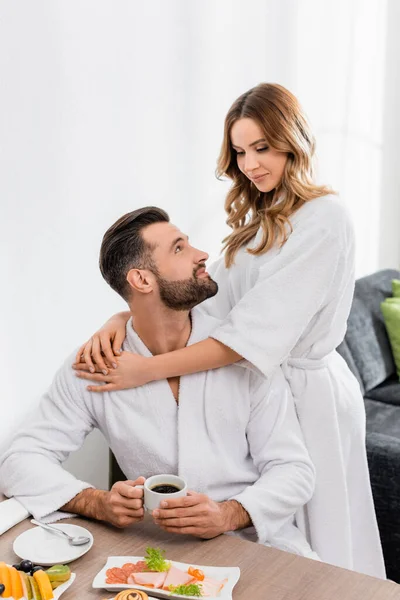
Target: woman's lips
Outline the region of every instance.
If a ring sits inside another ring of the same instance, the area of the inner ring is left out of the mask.
[[[260,175],[256,177],[253,177],[251,178],[253,182],[257,182],[264,178],[267,174],[267,173]]]

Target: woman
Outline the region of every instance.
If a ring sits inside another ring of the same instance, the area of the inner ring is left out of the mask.
[[[317,472],[316,494],[296,520],[315,552],[326,562],[379,577],[386,577],[370,487],[365,447],[365,417],[363,401],[358,384],[345,363],[335,350],[344,336],[354,288],[354,234],[348,215],[330,189],[314,184],[312,166],[315,144],[306,119],[295,97],[280,85],[261,84],[239,97],[228,112],[217,174],[228,176],[233,182],[225,206],[232,232],[224,241],[224,255],[209,272],[219,285],[219,293],[204,304],[204,310],[223,320],[211,338],[181,350],[149,358],[118,352],[125,335],[126,312],[115,316],[77,353],[77,375],[106,385],[89,387],[94,391],[140,386],[151,380],[167,378],[219,367],[246,359],[245,365],[256,369],[267,377],[281,364],[292,390],[302,430]],[[80,362],[82,353],[86,365]]]

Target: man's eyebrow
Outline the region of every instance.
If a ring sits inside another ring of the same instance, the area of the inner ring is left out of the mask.
[[[261,138],[255,141],[248,145],[251,147],[252,147],[261,142],[266,142],[266,140],[265,138]],[[236,148],[240,148],[237,146],[236,146],[232,143],[232,147],[236,149]]]
[[[185,241],[189,241],[189,237],[187,236],[184,237],[180,236],[173,241],[170,247],[170,249],[174,249],[172,248],[179,242]]]

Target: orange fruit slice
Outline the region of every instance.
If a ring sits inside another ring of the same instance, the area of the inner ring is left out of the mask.
[[[0,583],[2,583],[5,587],[5,588],[2,595],[3,598],[7,598],[11,597],[11,585],[10,570],[8,566],[3,562],[0,562]]]
[[[52,600],[54,597],[52,588],[49,577],[43,570],[39,570],[34,573],[33,576],[38,585],[42,599],[43,600]]]
[[[20,600],[24,596],[23,589],[20,576],[18,571],[14,567],[10,567],[9,570],[10,574],[11,588],[11,593],[12,597],[16,600]]]
[[[39,587],[35,578],[34,577],[29,575],[28,577],[30,588],[30,598],[33,600],[41,600],[41,596],[40,592]]]

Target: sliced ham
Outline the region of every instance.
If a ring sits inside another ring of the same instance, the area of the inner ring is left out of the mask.
[[[205,597],[213,597],[217,596],[225,584],[229,580],[227,579],[220,581],[215,580],[209,577],[205,577],[203,581],[199,582],[201,586],[202,595]]]
[[[132,573],[128,578],[128,584],[136,584],[149,587],[156,588],[161,588],[166,580],[167,572],[141,572],[137,573]]]
[[[174,586],[185,585],[193,581],[193,577],[187,573],[176,567],[171,565],[164,583],[162,588],[169,591],[169,586]]]

